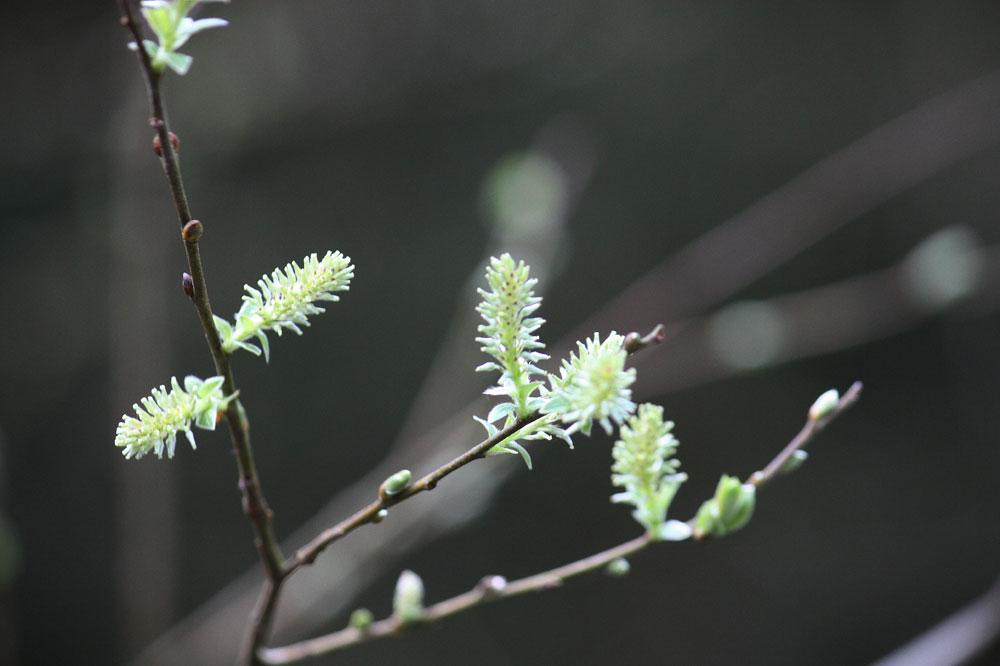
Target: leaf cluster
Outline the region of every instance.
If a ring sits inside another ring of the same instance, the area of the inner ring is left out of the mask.
[[[182,76],[188,72],[193,62],[192,56],[177,52],[194,34],[210,28],[227,26],[229,22],[220,18],[192,19],[188,15],[200,2],[221,1],[227,0],[143,0],[141,7],[142,14],[157,37],[157,41],[143,39],[143,46],[150,58],[154,72],[161,73],[168,67]],[[133,42],[130,48],[137,48]]]

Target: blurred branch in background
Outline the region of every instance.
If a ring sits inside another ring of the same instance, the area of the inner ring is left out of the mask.
[[[897,265],[830,285],[758,301],[742,301],[729,304],[711,315],[675,323],[669,330],[667,343],[649,353],[637,382],[637,391],[646,394],[671,393],[731,375],[809,357],[836,352],[910,330],[952,306],[968,315],[980,315],[995,311],[1000,303],[1000,246],[982,247],[966,227],[948,227],[927,238]]]
[[[933,99],[844,148],[674,255],[552,348],[556,356],[581,336],[611,327],[647,330],[654,321],[678,322],[717,305],[839,227],[922,180],[996,143],[1000,136],[1000,74],[991,74]],[[364,530],[320,557],[309,576],[290,581],[279,620],[276,641],[315,630],[344,608],[364,585],[406,552],[466,522],[477,513],[513,470],[515,465],[473,466],[406,511],[401,520],[387,520],[376,530]],[[208,665],[226,663],[234,648],[220,637],[237,640],[261,578],[255,569],[239,578],[159,639],[136,659],[141,664],[177,663],[186,660]],[[386,475],[404,466],[419,471],[439,465],[477,437],[475,425],[468,416],[474,407],[456,405],[449,418],[420,438],[405,430],[383,465],[336,496],[314,518],[288,539],[290,550],[364,504]],[[879,330],[881,316],[880,310],[850,313],[861,333]],[[856,304],[857,284],[831,290],[828,305]],[[810,346],[785,335],[784,348],[806,355]],[[713,373],[704,369],[704,377],[734,375],[749,366],[730,365]],[[815,351],[834,351],[836,336],[812,344]],[[838,343],[848,346],[864,342],[845,331]],[[886,289],[882,295],[893,300],[904,297],[900,289]],[[697,374],[698,368],[688,368],[689,377]]]
[[[984,594],[909,643],[876,662],[871,666],[956,666],[967,663],[987,649],[1000,636],[1000,580],[997,580]]]
[[[13,583],[22,568],[22,549],[20,537],[7,514],[7,485],[4,459],[5,451],[7,445],[2,428],[0,428],[0,663],[14,663],[17,648],[15,614],[12,599]]]
[[[593,322],[620,321],[628,330],[648,328],[657,322],[674,322],[717,305],[842,226],[929,177],[1000,142],[1000,72],[993,72],[934,98],[882,126],[810,168],[661,263],[572,333],[573,339],[594,329]]]
[[[146,115],[142,94],[130,94],[111,127],[109,170],[113,170],[109,230],[107,307],[109,339],[108,365],[111,405],[128,405],[146,391],[149,377],[170,376],[171,328],[168,324],[167,299],[147,297],[180,288],[180,282],[170,285],[169,255],[175,248],[164,243],[157,224],[137,224],[136,220],[149,220],[149,201],[160,193],[159,183],[145,178],[143,169],[152,150],[144,127],[125,120]],[[176,612],[176,541],[179,529],[176,466],[115,466],[116,523],[115,568],[118,576],[115,603],[119,655],[133,654],[166,627]],[[115,422],[122,415],[116,411],[108,421]]]

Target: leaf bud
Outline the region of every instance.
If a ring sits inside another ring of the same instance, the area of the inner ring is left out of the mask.
[[[412,477],[410,470],[404,469],[393,474],[384,481],[380,489],[380,494],[384,497],[397,495],[405,490],[409,485]]]
[[[159,157],[163,158],[162,143],[159,134],[155,134],[153,141],[153,152]],[[175,153],[179,151],[179,140],[176,134],[170,131],[169,136],[172,147]]]
[[[477,589],[481,591],[486,596],[490,596],[495,595],[502,591],[507,585],[507,579],[499,575],[489,575],[482,578],[477,585]]]
[[[192,276],[188,273],[184,272],[182,276],[182,288],[185,294],[192,300],[194,300],[194,285]]]
[[[695,533],[696,538],[711,536],[719,537],[741,529],[749,520],[754,510],[756,485],[750,484],[742,484],[738,478],[722,475],[713,498],[703,503],[696,516]]]
[[[657,526],[654,535],[655,539],[659,541],[682,541],[692,537],[692,529],[687,522],[676,520],[669,520],[664,523]]]
[[[627,559],[619,557],[611,561],[606,567],[607,574],[616,577],[622,577],[629,573],[630,569],[630,565]]]
[[[423,605],[424,587],[422,580],[417,574],[409,570],[404,570],[398,578],[393,599],[393,614],[404,624],[416,622],[422,619],[424,609]]]
[[[786,474],[796,471],[805,462],[808,457],[808,453],[804,450],[795,450],[792,454],[781,466],[778,471],[782,474]]]
[[[191,220],[185,224],[182,231],[183,240],[187,243],[195,243],[199,241],[203,233],[203,224],[198,220]]]
[[[808,414],[811,421],[816,421],[820,420],[829,414],[836,408],[839,403],[840,399],[839,393],[836,389],[832,389],[825,392],[817,398],[810,408]]]
[[[358,608],[352,612],[349,622],[350,627],[364,631],[373,623],[374,617],[371,611],[366,608]]]

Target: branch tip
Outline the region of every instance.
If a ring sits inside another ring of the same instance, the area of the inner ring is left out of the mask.
[[[662,343],[665,338],[665,326],[662,324],[657,324],[651,331],[644,336],[634,331],[626,335],[623,347],[628,354],[633,354],[641,350],[650,345]]]

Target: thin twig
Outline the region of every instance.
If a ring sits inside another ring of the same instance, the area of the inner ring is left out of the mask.
[[[373,623],[364,628],[349,627],[327,634],[280,647],[259,649],[257,657],[261,663],[274,665],[292,663],[303,659],[327,654],[368,641],[399,634],[415,625],[426,625],[465,611],[486,602],[559,587],[568,579],[603,568],[614,560],[632,555],[657,542],[647,533],[641,536],[587,557],[547,571],[509,582],[490,576],[484,577],[475,588],[425,608],[421,614],[419,622],[405,622],[394,615]],[[861,382],[855,382],[845,393],[829,413],[817,420],[809,419],[804,427],[762,471],[754,474],[749,481],[759,487],[773,479],[784,463],[794,452],[803,448],[830,423],[858,400],[862,387]],[[696,517],[687,522],[693,528],[696,522]]]
[[[479,443],[451,461],[423,477],[396,495],[380,494],[378,498],[370,504],[336,525],[323,531],[307,544],[299,549],[294,556],[286,562],[285,567],[289,574],[304,565],[311,564],[324,549],[360,526],[380,520],[379,512],[399,503],[421,492],[432,490],[442,478],[475,460],[485,457],[489,450],[521,429],[540,419],[543,415],[537,414],[521,419]]]
[[[839,400],[836,406],[822,418],[815,420],[809,418],[801,430],[777,456],[761,471],[757,472],[751,476],[748,482],[760,487],[772,480],[791,456],[797,451],[802,449],[821,431],[841,413],[853,405],[859,399],[863,384],[859,381],[855,381]]]
[[[380,492],[379,498],[346,519],[320,533],[308,543],[297,550],[296,554],[285,563],[285,571],[290,574],[305,564],[311,564],[326,547],[360,526],[379,520],[379,512],[421,492],[433,489],[441,479],[473,461],[485,457],[488,451],[523,428],[543,417],[536,413],[519,420],[486,439],[412,484],[399,494],[389,495]],[[662,341],[663,325],[657,324],[652,331],[643,336],[636,332],[629,333],[626,337],[625,348],[629,354],[633,354],[648,346]]]
[[[473,589],[425,608],[417,625],[426,625],[465,611],[483,603],[558,587],[566,580],[603,567],[616,559],[629,556],[647,547],[653,541],[647,533],[639,537],[583,559],[543,572],[510,582],[492,583],[497,577],[487,576]],[[281,647],[261,649],[258,656],[261,662],[267,664],[285,664],[312,657],[330,653],[351,646],[376,639],[398,634],[411,626],[395,616],[391,616],[361,629],[350,627],[322,636]]]
[[[151,58],[143,46],[143,37],[129,0],[120,0],[122,23],[134,40],[147,88],[151,113],[150,124],[156,131],[158,150],[171,193],[181,229],[192,282],[192,297],[211,353],[217,374],[224,378],[223,391],[228,395],[236,394],[237,390],[228,354],[224,352],[218,332],[215,326],[199,249],[199,242],[203,229],[201,222],[193,220],[184,187],[178,156],[169,127],[161,89],[162,74],[153,69]],[[285,576],[283,555],[273,529],[273,515],[262,493],[249,437],[249,429],[238,402],[230,401],[226,414],[238,466],[243,509],[255,532],[255,542],[269,579],[269,586],[275,593],[265,595],[267,602],[256,609],[251,642],[245,649],[247,659],[251,659],[261,641],[275,604],[274,596]]]

